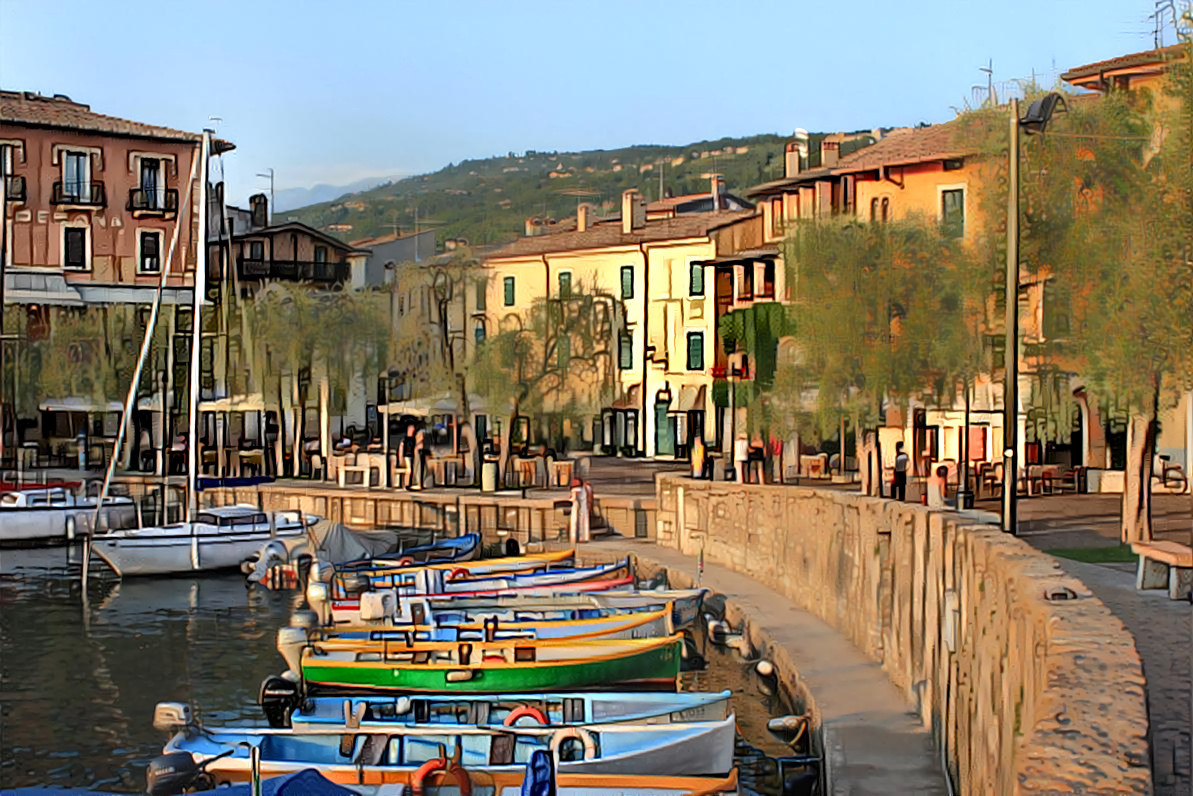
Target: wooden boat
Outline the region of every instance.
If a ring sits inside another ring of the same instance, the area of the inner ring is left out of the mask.
[[[577,724],[587,725],[612,723],[643,724],[721,720],[730,714],[731,690],[717,692],[597,692],[485,695],[366,696],[350,699],[335,697],[316,697],[296,701],[291,711],[273,713],[289,722],[278,726],[342,725],[354,721],[361,728],[399,724],[434,726],[443,725],[504,726],[534,724],[553,726]]]
[[[296,511],[279,511],[269,515],[252,506],[239,505],[207,509],[199,512],[193,522],[118,531],[95,535],[92,540],[93,549],[119,576],[173,574],[236,568],[266,540],[304,535],[307,527],[320,519],[312,515],[302,515]]]
[[[682,634],[657,639],[503,640],[452,643],[333,640],[318,642],[304,648],[299,662],[301,678],[311,692],[350,692],[364,690],[409,693],[504,693],[576,690],[623,685],[645,688],[674,688],[680,667]]]
[[[657,610],[661,605],[673,604],[673,620],[676,627],[685,627],[693,623],[698,616],[708,589],[638,590],[617,589],[579,594],[561,593],[547,596],[517,593],[477,598],[427,598],[429,609],[436,612],[458,610],[466,611],[499,610],[522,612],[569,608],[579,609],[590,608],[610,609],[627,612]],[[399,609],[403,610],[408,598],[399,598]]]
[[[733,767],[735,719],[733,714],[711,721],[552,727],[538,726],[479,727],[462,725],[410,726],[390,723],[383,726],[355,727],[344,724],[294,728],[219,728],[188,726],[175,733],[163,750],[164,754],[184,752],[200,763],[232,750],[232,754],[210,763],[207,769],[219,781],[243,781],[251,775],[249,747],[259,749],[261,777],[284,775],[313,767],[333,781],[412,784],[410,778],[426,768],[426,762],[440,758],[442,748],[457,748],[460,764],[473,776],[522,773],[536,749],[556,754],[560,773],[644,775],[692,775],[723,774]],[[172,711],[184,707],[166,704]]]
[[[495,616],[483,617],[453,624],[441,621],[441,617],[431,616],[428,623],[338,625],[326,628],[305,629],[294,627],[281,628],[278,633],[277,648],[291,669],[296,671],[301,651],[307,644],[323,641],[352,641],[404,643],[408,640],[414,642],[451,642],[509,640],[661,638],[669,636],[675,631],[671,622],[671,607],[667,606],[656,611],[635,613],[606,612],[601,615],[581,618],[546,618],[529,621],[513,621]]]
[[[427,568],[415,569],[394,591],[395,595],[417,595],[438,598],[463,598],[488,597],[511,593],[534,594],[549,596],[561,592],[604,591],[630,585],[632,581],[629,558],[618,562],[601,566],[534,573],[496,575],[472,578],[455,573]],[[331,619],[335,622],[354,622],[360,619],[361,595],[348,593],[341,582],[333,581],[331,591]],[[317,590],[307,590],[312,606],[318,612],[327,614],[323,603],[327,598]]]
[[[369,578],[375,588],[388,588],[408,581],[412,573],[422,569],[442,570],[472,577],[490,574],[543,572],[554,569],[574,569],[575,548],[520,556],[452,562],[436,562],[425,564],[417,564],[404,558],[390,559],[372,559],[334,565],[334,576],[344,580],[352,575]]]

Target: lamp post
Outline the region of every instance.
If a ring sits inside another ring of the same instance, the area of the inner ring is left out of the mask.
[[[1034,101],[1025,116],[1020,119],[1018,99],[1013,97],[1010,102],[1008,172],[1007,250],[1005,296],[1005,323],[1004,428],[1002,518],[1002,531],[1017,535],[1018,439],[1018,330],[1019,242],[1019,130],[1021,126],[1027,134],[1039,133],[1043,134],[1058,105],[1067,113],[1067,106],[1062,96],[1056,93],[1050,93]]]
[[[266,173],[257,173],[257,177],[268,178],[270,187],[269,202],[267,217],[267,223],[272,225],[272,217],[274,210],[274,170],[271,166]]]

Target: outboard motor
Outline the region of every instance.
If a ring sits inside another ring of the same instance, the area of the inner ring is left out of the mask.
[[[308,645],[308,639],[307,630],[301,627],[294,627],[289,626],[280,628],[277,632],[276,645],[278,651],[292,672],[301,672],[301,661],[303,649]]]
[[[258,702],[270,726],[274,728],[289,728],[291,724],[290,718],[293,711],[302,704],[298,681],[284,676],[268,676],[261,684]]]
[[[296,564],[298,588],[300,595],[300,608],[306,607],[307,595],[307,587],[310,582],[310,577],[313,561],[313,557],[308,554],[302,554],[297,557]]]
[[[684,630],[683,635],[681,654],[681,671],[687,672],[694,671],[701,671],[707,668],[707,662],[691,634],[690,631]]]
[[[320,623],[325,625],[331,623],[329,595],[327,584],[316,580],[308,585],[306,592],[308,603],[316,614]]]
[[[146,771],[147,791],[148,796],[176,796],[199,784],[198,780],[205,776],[203,771],[189,752],[180,751],[163,754],[150,762]]]
[[[371,589],[371,579],[366,575],[351,573],[345,574],[342,578],[342,582],[345,592],[351,595],[358,595]]]
[[[177,702],[164,702],[156,704],[152,726],[158,731],[171,734],[187,730],[193,726],[193,717],[189,705]]]

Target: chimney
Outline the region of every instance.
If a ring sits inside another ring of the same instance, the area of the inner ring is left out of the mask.
[[[821,143],[821,167],[830,168],[836,166],[839,160],[840,144],[838,140],[826,138]]]
[[[541,220],[537,217],[533,217],[525,219],[524,233],[526,237],[532,237],[538,235],[541,227]]]
[[[593,220],[594,208],[592,204],[588,203],[581,203],[577,209],[577,232],[585,232],[592,227]]]
[[[876,142],[882,139],[884,134],[882,128],[878,127],[871,130],[871,136],[874,140]]]
[[[712,209],[715,211],[723,209],[725,201],[723,196],[726,192],[726,187],[724,178],[718,174],[712,174],[710,180],[710,185],[712,201]]]
[[[252,226],[256,228],[263,228],[268,226],[268,200],[264,193],[259,193],[250,197],[251,221]]]
[[[622,234],[628,234],[645,226],[645,202],[636,189],[629,189],[622,192],[621,212]]]
[[[808,154],[808,136],[805,130],[796,129],[793,140],[789,141],[786,146],[785,163],[785,178],[791,178],[797,176],[802,170]]]

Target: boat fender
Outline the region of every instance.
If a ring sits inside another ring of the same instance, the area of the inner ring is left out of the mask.
[[[448,577],[448,581],[455,581],[469,577],[469,572],[466,568],[458,567],[451,571]]]
[[[68,515],[65,520],[65,531],[67,540],[72,541],[76,538],[76,522],[74,516]]]
[[[718,644],[725,644],[727,638],[732,632],[730,625],[724,621],[706,616],[708,635],[710,640]]]
[[[552,753],[557,754],[564,741],[573,738],[578,740],[583,744],[584,754],[583,760],[592,760],[596,754],[595,739],[589,731],[581,727],[566,727],[558,730],[551,737],[549,746]]]
[[[146,771],[147,793],[151,796],[175,796],[183,793],[194,784],[201,771],[190,752],[179,751],[161,755],[150,762]]]
[[[514,726],[518,720],[523,717],[532,717],[539,726],[548,726],[550,722],[546,715],[539,709],[534,706],[523,705],[516,708],[509,713],[503,722],[504,726]]]
[[[755,670],[758,675],[765,678],[770,678],[774,676],[775,670],[773,663],[764,659],[757,662],[755,666]]]
[[[443,772],[443,778],[452,777],[455,781],[461,796],[471,796],[472,790],[471,779],[464,768],[453,762],[449,765],[449,761],[442,758],[435,758],[424,763],[415,771],[410,780],[413,796],[424,796],[424,783],[429,776],[437,772]]]
[[[240,570],[243,575],[248,576],[252,575],[256,569],[256,565],[259,558],[259,554],[254,554],[240,563]]]

